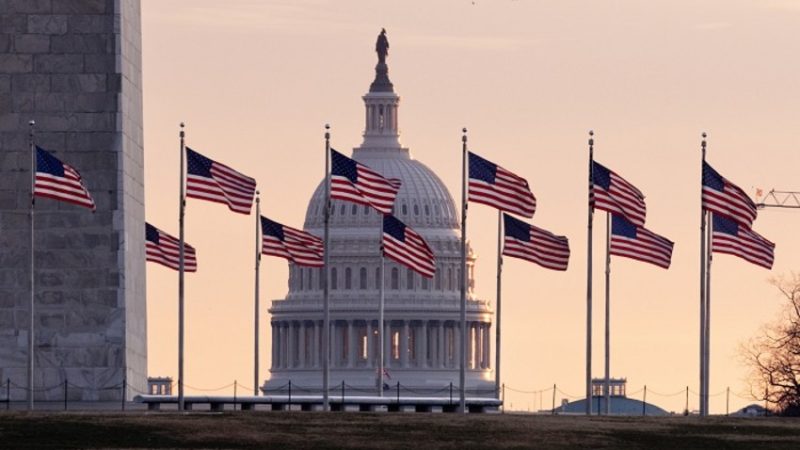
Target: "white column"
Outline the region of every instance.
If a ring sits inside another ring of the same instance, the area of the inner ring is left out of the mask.
[[[408,348],[409,326],[409,322],[406,320],[404,320],[402,330],[401,329],[399,352],[400,350],[401,363],[402,368],[408,368]]]
[[[287,340],[289,344],[289,360],[288,367],[290,368],[295,367],[295,363],[297,355],[297,338],[295,332],[297,328],[293,322],[289,322],[289,339]]]
[[[483,369],[483,354],[484,350],[483,345],[483,328],[481,322],[475,322],[475,345],[476,349],[475,354],[475,369]]]
[[[472,336],[472,322],[467,320],[466,327],[467,330],[466,334],[467,344],[466,342],[467,360],[467,369],[472,369],[472,359],[474,355],[474,350]]]
[[[319,339],[320,339],[319,328],[318,322],[316,320],[312,322],[313,330],[313,343],[311,346],[312,354],[312,358],[311,367],[315,368],[319,367],[320,356]]]
[[[271,366],[273,369],[277,368],[277,343],[278,345],[277,336],[277,328],[275,322],[270,322],[271,328]]]
[[[461,330],[461,326],[460,322],[453,321],[452,332],[453,330],[452,339],[453,346],[452,349],[452,355],[453,357],[450,361],[450,367],[455,368],[459,365],[459,361],[461,357],[461,341],[462,335]]]
[[[486,322],[488,323],[484,323],[484,330],[483,334],[484,340],[484,369],[491,369],[491,347],[490,343],[491,329],[491,323]]]
[[[436,359],[439,368],[444,368],[445,366],[446,355],[445,338],[445,321],[440,320],[438,324],[438,330],[437,345],[438,349]]]
[[[306,330],[305,321],[301,321],[298,326],[298,367],[302,368],[306,368],[306,358],[307,353],[306,348]]]
[[[391,367],[392,356],[393,356],[391,351],[392,347],[391,321],[386,320],[384,326],[384,356],[385,360],[384,363],[386,369]]]
[[[355,325],[355,321],[349,320],[347,323],[347,350],[348,360],[347,365],[350,369],[355,366],[356,354],[356,347],[357,349],[356,340]]]
[[[279,363],[281,368],[283,369],[287,368],[288,356],[288,331],[286,322],[279,322],[279,338],[280,342],[279,353],[280,351],[279,359]]]
[[[367,320],[366,325],[366,367],[374,367],[374,359],[375,355],[374,346],[375,341],[373,333],[373,327],[372,320]]]
[[[330,361],[331,367],[339,367],[338,361],[340,361],[335,357],[338,355],[337,351],[338,345],[336,341],[336,337],[339,333],[336,333],[336,322],[334,319],[327,323],[330,325],[328,342],[330,343],[329,347],[328,361]]]
[[[418,367],[424,368],[428,367],[428,350],[429,346],[428,341],[428,321],[422,321],[420,328],[420,344],[419,346],[420,350],[418,355],[417,362]]]

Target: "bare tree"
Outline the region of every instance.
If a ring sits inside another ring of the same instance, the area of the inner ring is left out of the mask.
[[[788,301],[776,320],[763,326],[759,333],[748,342],[742,346],[742,353],[745,361],[751,370],[750,382],[751,394],[754,398],[767,402],[779,413],[785,415],[800,416],[800,274],[794,273],[788,276],[774,279],[770,281]]]

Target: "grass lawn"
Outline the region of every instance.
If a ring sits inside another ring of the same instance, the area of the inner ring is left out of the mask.
[[[185,413],[169,412],[90,413],[72,412],[0,413],[0,447],[17,449],[118,448],[401,448],[416,450],[435,448],[645,448],[650,449],[723,448],[800,448],[800,420],[775,418],[739,419],[721,417],[704,419],[693,417],[645,418],[562,416],[539,416],[518,414],[476,415],[409,413],[230,412],[222,413],[194,412]]]

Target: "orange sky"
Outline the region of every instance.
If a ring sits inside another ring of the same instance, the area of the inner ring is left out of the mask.
[[[698,383],[699,158],[700,132],[709,132],[709,161],[723,174],[753,195],[756,187],[800,191],[797,119],[800,108],[800,39],[800,0],[627,1],[413,1],[289,0],[275,1],[151,0],[143,2],[146,211],[148,221],[170,233],[177,234],[178,176],[178,122],[186,121],[188,145],[258,179],[265,216],[301,227],[308,198],[323,175],[323,124],[332,124],[332,144],[342,150],[360,145],[364,114],[361,98],[373,77],[375,36],[385,26],[390,40],[389,73],[402,100],[399,115],[402,143],[441,177],[458,200],[461,126],[469,127],[470,149],[526,177],[539,201],[533,223],[570,238],[572,254],[568,272],[556,273],[512,258],[505,263],[503,315],[503,382],[520,390],[536,390],[557,383],[560,390],[576,397],[584,393],[587,130],[596,130],[595,158],[637,185],[648,196],[647,228],[676,241],[671,270],[615,257],[612,262],[612,375],[628,377],[630,394],[648,385],[648,400],[669,410],[682,411],[684,395],[666,396]],[[230,213],[223,205],[188,200],[186,240],[198,249],[200,272],[187,275],[186,391],[227,385],[235,379],[252,388],[252,296],[255,217]],[[718,255],[713,264],[711,393],[747,394],[746,369],[738,359],[738,346],[778,312],[782,301],[767,279],[800,267],[799,210],[763,210],[753,229],[778,244],[772,273],[728,255]],[[148,264],[149,375],[177,375],[177,274],[160,266]],[[480,298],[495,299],[496,211],[480,205],[470,209],[470,239],[478,255],[476,287]],[[283,259],[265,258],[262,267],[262,378],[268,376],[270,349],[267,305],[287,292],[287,265]],[[595,375],[602,376],[603,214],[595,220]],[[538,410],[539,396],[507,393],[509,408]],[[725,395],[711,397],[711,413],[725,412]],[[731,395],[731,410],[750,402]]]

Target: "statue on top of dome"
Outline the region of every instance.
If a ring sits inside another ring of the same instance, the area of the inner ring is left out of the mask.
[[[389,44],[388,40],[386,36],[386,32],[385,28],[383,28],[377,39],[376,46],[376,51],[378,55],[379,64],[385,64],[385,59],[388,54]]]

